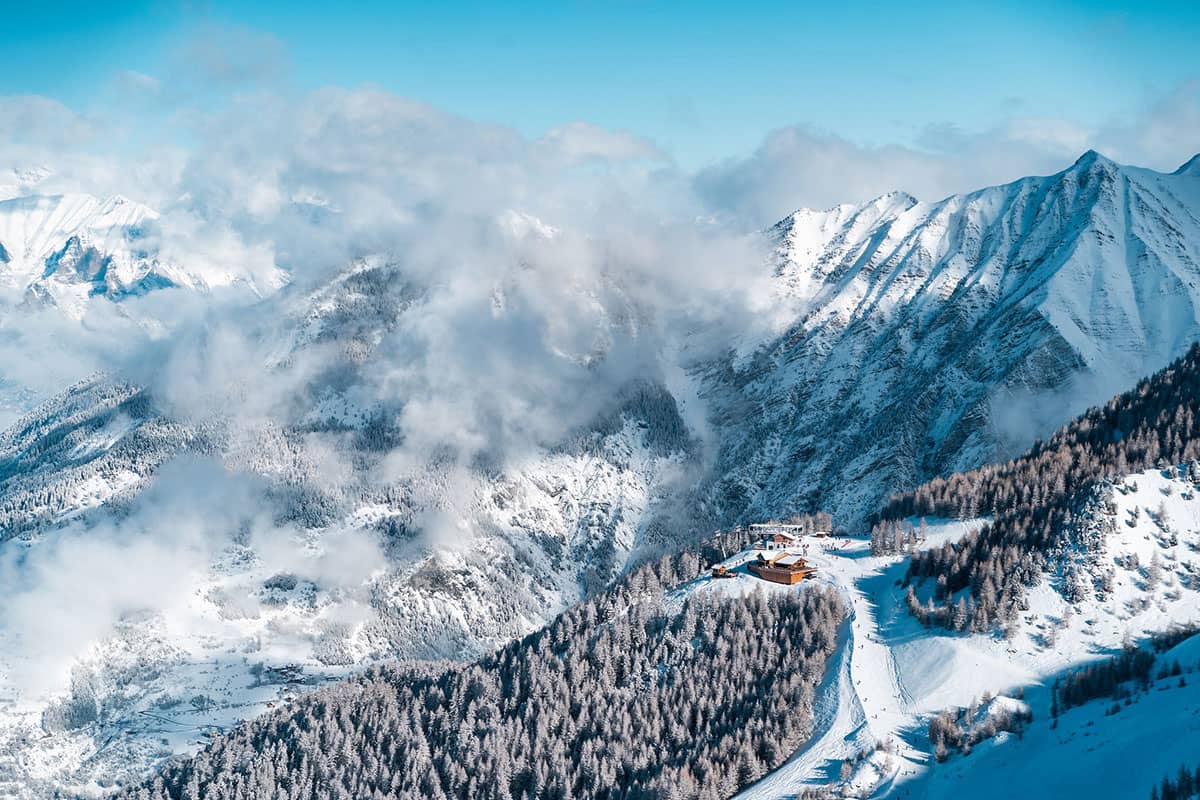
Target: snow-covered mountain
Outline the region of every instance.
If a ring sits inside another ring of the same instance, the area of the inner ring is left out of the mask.
[[[795,509],[822,508],[851,523],[872,512],[887,494],[939,474],[965,469],[1014,453],[1080,411],[1170,362],[1200,337],[1200,163],[1195,158],[1170,175],[1119,164],[1090,151],[1069,168],[1050,177],[1033,177],[932,203],[895,192],[865,204],[794,213],[773,227],[780,302],[802,309],[788,333],[747,359],[708,366],[704,393],[722,433],[722,455],[709,496],[716,505],[742,518],[769,516]]]
[[[102,198],[84,194],[25,194],[0,200],[0,356],[0,419],[5,427],[63,388],[98,370],[109,369],[147,341],[162,338],[191,312],[207,313],[222,305],[252,302],[282,285],[285,273],[278,269],[253,275],[241,264],[207,254],[196,254],[178,241],[180,227],[191,229],[187,209],[171,223],[145,205],[120,196]],[[37,171],[28,178],[17,174],[18,182],[36,183]],[[11,187],[0,186],[0,198]]]
[[[0,440],[0,525],[25,573],[60,571],[72,557],[56,550],[101,541],[158,559],[158,545],[185,539],[188,568],[172,582],[173,610],[158,607],[164,598],[139,593],[126,607],[150,608],[155,634],[147,639],[145,625],[107,627],[90,647],[82,642],[71,685],[82,682],[104,699],[85,725],[55,732],[59,750],[31,768],[24,745],[42,724],[44,710],[68,683],[64,672],[48,694],[9,686],[10,712],[0,728],[0,779],[86,784],[95,776],[133,775],[167,753],[157,742],[165,737],[173,750],[195,746],[206,726],[224,727],[297,690],[296,680],[264,680],[262,670],[297,669],[309,686],[359,665],[397,658],[463,658],[536,629],[548,618],[619,574],[634,551],[659,537],[654,525],[672,510],[679,482],[695,468],[695,447],[672,394],[652,382],[630,382],[596,406],[597,413],[546,446],[491,462],[486,452],[465,463],[447,452],[407,451],[397,420],[405,401],[376,383],[395,368],[391,346],[424,311],[426,289],[408,280],[395,263],[380,259],[357,263],[316,290],[287,292],[270,301],[275,311],[236,346],[258,364],[244,386],[224,363],[218,376],[188,374],[183,400],[103,378],[84,381],[11,428]],[[163,727],[162,703],[200,695],[208,699],[184,721]],[[29,672],[26,646],[0,647],[0,676]],[[109,577],[96,576],[95,594],[106,594]],[[231,515],[211,514],[214,501]]]
[[[51,196],[23,196],[0,202],[0,279],[5,287],[23,292],[26,302],[53,304],[74,317],[82,316],[90,297],[101,296],[114,300],[168,286],[201,287],[197,277],[158,261],[144,228],[159,216],[149,208],[120,196],[103,199],[81,194]]]
[[[196,745],[205,726],[226,726],[296,687],[290,679],[263,686],[263,669],[317,681],[361,664],[396,657],[465,657],[536,628],[555,613],[620,572],[632,556],[712,530],[712,520],[747,520],[809,509],[833,510],[838,524],[855,525],[889,494],[937,473],[973,467],[1020,446],[1181,354],[1200,334],[1200,171],[1195,160],[1172,175],[1125,167],[1090,152],[1066,171],[927,204],[898,193],[858,206],[795,213],[770,230],[776,257],[775,312],[793,317],[784,335],[742,355],[677,364],[669,382],[659,372],[599,381],[617,341],[635,341],[646,320],[632,301],[604,307],[603,328],[580,336],[582,355],[555,348],[549,373],[527,372],[538,393],[563,391],[569,400],[549,407],[572,423],[535,426],[519,447],[502,448],[465,422],[502,437],[485,383],[497,370],[482,347],[476,380],[449,382],[425,339],[438,282],[415,278],[394,258],[361,259],[315,289],[290,288],[256,306],[234,335],[222,327],[141,378],[84,380],[0,436],[0,523],[12,558],[51,574],[64,553],[54,542],[94,542],[114,531],[119,551],[170,559],[152,546],[187,534],[189,569],[171,584],[172,603],[136,596],[114,605],[121,619],[54,664],[63,677],[49,693],[14,692],[6,724],[7,770],[78,786],[118,770],[129,776],[173,750]],[[45,222],[68,237],[35,235],[28,223],[0,229],[7,256],[33,284],[77,275],[89,294],[114,275],[114,298],[149,275],[174,275],[130,243],[146,218],[100,204],[82,216],[92,223]],[[446,335],[475,333],[531,342],[517,272],[511,282],[481,288],[485,301],[454,320]],[[29,747],[45,709],[66,691],[65,671],[76,660],[79,683],[98,695],[94,716],[55,735],[61,752]],[[205,697],[166,729],[157,710],[186,697]],[[98,252],[126,252],[103,270],[87,255],[88,240]],[[457,439],[485,442],[460,457]],[[530,408],[518,393],[505,408]]]

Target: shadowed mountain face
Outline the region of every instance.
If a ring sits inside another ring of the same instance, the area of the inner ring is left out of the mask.
[[[178,285],[201,288],[204,283],[177,268],[160,263],[153,252],[152,240],[145,235],[144,226],[153,225],[158,215],[151,209],[121,197],[102,199],[78,194],[72,195],[18,197],[0,202],[0,284],[23,292],[27,303],[60,307],[68,316],[83,316],[90,297],[101,296],[116,300],[132,294]]]
[[[804,309],[791,331],[747,360],[704,369],[705,394],[724,439],[709,497],[727,512],[745,518],[822,507],[849,524],[872,512],[886,495],[935,475],[974,466],[1018,450],[1081,410],[1181,355],[1200,334],[1200,178],[1187,168],[1170,175],[1120,166],[1091,151],[1064,172],[925,204],[898,193],[862,205],[796,213],[773,227],[781,291]]]
[[[102,198],[79,194],[21,196],[0,201],[0,288],[13,290],[31,304],[56,307],[66,316],[78,318],[86,314],[91,299],[98,297],[118,301],[159,289],[178,287],[202,292],[238,282],[256,291],[273,289],[276,284],[255,286],[250,276],[234,264],[222,269],[188,267],[159,258],[160,233],[158,212],[121,196]]]

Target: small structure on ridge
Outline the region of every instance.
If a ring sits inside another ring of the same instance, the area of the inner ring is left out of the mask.
[[[777,583],[788,585],[796,584],[816,573],[816,568],[811,566],[804,557],[784,551],[769,557],[764,553],[759,553],[758,557],[748,564],[748,569],[762,579]]]

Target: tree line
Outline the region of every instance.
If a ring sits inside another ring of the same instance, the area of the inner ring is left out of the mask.
[[[1118,697],[1124,683],[1135,680],[1143,691],[1148,688],[1155,659],[1153,652],[1137,647],[1125,646],[1120,654],[1098,662],[1072,670],[1055,680],[1052,689],[1051,716],[1055,718],[1069,708],[1082,705],[1090,700],[1102,697]]]
[[[1032,713],[1027,707],[1005,708],[994,707],[995,699],[985,693],[981,701],[975,702],[964,708],[950,709],[933,716],[928,724],[928,734],[935,758],[939,763],[945,761],[953,751],[968,755],[976,745],[995,736],[1002,731],[1015,732],[1019,737],[1033,718]]]
[[[1150,794],[1150,800],[1190,800],[1200,795],[1200,765],[1193,769],[1182,764],[1175,776],[1165,776],[1158,785],[1152,787]]]
[[[879,522],[918,516],[966,517],[993,516],[991,523],[957,541],[913,555],[906,578],[910,582],[937,581],[932,603],[909,605],[926,622],[955,628],[959,609],[967,613],[963,627],[981,631],[1013,619],[1024,603],[1024,589],[1037,583],[1050,563],[1050,556],[1065,544],[1086,499],[1101,482],[1151,467],[1181,464],[1200,458],[1200,421],[1196,412],[1200,399],[1200,345],[1194,345],[1182,358],[1100,407],[1093,408],[1015,460],[933,480],[912,491],[894,496],[877,516]],[[957,595],[969,588],[969,600]]]
[[[702,592],[681,601],[668,590],[678,579],[694,577],[697,555],[685,552],[637,568],[609,590],[566,611],[545,628],[473,664],[437,669],[422,665],[377,668],[359,678],[313,694],[223,734],[195,756],[170,763],[154,779],[119,795],[127,800],[239,800],[266,797],[293,800],[404,798],[521,800],[726,798],[778,766],[811,735],[814,694],[837,644],[846,609],[836,593],[814,585],[797,592],[756,592],[742,599]]]

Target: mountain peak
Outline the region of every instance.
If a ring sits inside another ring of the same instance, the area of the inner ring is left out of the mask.
[[[1200,175],[1200,153],[1196,154],[1183,164],[1172,174],[1177,175]]]
[[[1118,168],[1118,164],[1094,149],[1089,149],[1078,158],[1069,171],[1077,171],[1090,170],[1096,168]]]
[[[870,202],[870,204],[881,206],[898,206],[910,207],[918,203],[918,200],[912,195],[902,190],[894,190],[881,195]]]

